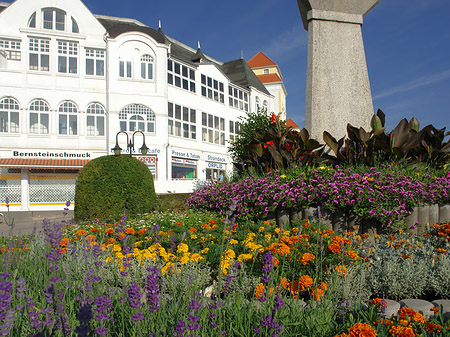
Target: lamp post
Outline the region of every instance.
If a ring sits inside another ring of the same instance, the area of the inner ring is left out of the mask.
[[[114,148],[113,147],[114,155],[116,156],[120,155],[122,150],[118,143],[118,137],[121,132],[127,136],[127,147],[129,150],[129,156],[132,157],[132,152],[134,149],[134,143],[135,145],[134,138],[135,134],[138,133],[142,134],[143,138],[143,144],[140,149],[140,151],[142,155],[146,155],[148,151],[148,148],[145,143],[145,136],[143,132],[139,130],[134,132],[130,138],[129,135],[124,131],[119,131],[116,135],[116,144]]]

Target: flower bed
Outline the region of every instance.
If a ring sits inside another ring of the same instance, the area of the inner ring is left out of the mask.
[[[436,225],[424,236],[416,237],[404,232],[394,237],[377,236],[373,238],[351,232],[340,235],[305,220],[284,228],[262,221],[232,221],[209,214],[193,212],[187,215],[155,214],[130,223],[124,215],[118,223],[45,224],[42,233],[23,241],[9,240],[2,250],[2,330],[12,336],[68,335],[91,336],[103,335],[118,336],[184,336],[195,335],[218,336],[296,336],[300,334],[314,336],[333,336],[346,333],[350,336],[400,336],[401,331],[417,335],[431,332],[441,336],[450,336],[450,326],[442,320],[442,311],[427,320],[418,319],[412,311],[403,311],[389,321],[381,321],[382,307],[375,302],[365,309],[358,305],[342,310],[342,300],[367,303],[372,296],[398,299],[413,295],[417,297],[435,296],[448,299],[450,261],[448,249],[450,225]]]
[[[373,219],[389,227],[396,226],[403,226],[406,218],[412,211],[415,206],[450,203],[450,175],[443,172],[429,172],[425,169],[414,168],[394,170],[391,166],[384,166],[380,169],[373,168],[356,170],[351,168],[345,169],[322,166],[315,170],[301,170],[290,172],[288,176],[277,171],[269,172],[265,177],[248,177],[241,181],[233,183],[222,182],[198,190],[187,200],[187,205],[195,208],[212,210],[224,215],[232,209],[232,215],[238,219],[265,219],[268,215],[284,210],[291,210],[300,211],[309,207],[321,207],[333,212],[339,210],[347,213],[351,212],[363,219]]]

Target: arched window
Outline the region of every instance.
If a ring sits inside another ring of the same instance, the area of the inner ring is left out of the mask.
[[[141,78],[144,79],[153,79],[153,58],[149,55],[143,55],[140,60],[141,62]]]
[[[17,101],[11,97],[7,97],[0,100],[0,133],[19,133],[19,105]]]
[[[139,104],[130,104],[119,111],[120,129],[122,131],[139,131],[151,133],[155,132],[155,116],[154,112],[147,107],[143,105]]]
[[[36,12],[34,12],[30,17],[28,21],[28,27],[31,28],[36,28]]]
[[[45,101],[39,99],[32,101],[29,107],[30,121],[30,134],[49,134],[49,110],[50,112],[49,106]]]
[[[65,31],[65,12],[55,9],[44,9],[43,12],[43,28],[46,29],[54,30]]]
[[[263,112],[267,114],[268,114],[268,104],[267,100],[264,100],[263,103]]]
[[[69,101],[65,101],[59,106],[58,111],[59,116],[58,121],[59,119],[58,126],[58,133],[61,135],[77,135],[77,121],[78,109],[74,103]]]
[[[72,22],[72,33],[79,33],[79,28],[77,23],[75,19],[73,17],[71,18]]]
[[[256,101],[255,99],[256,104],[255,109],[256,107],[256,112],[259,112],[260,108],[260,101],[259,97],[256,97]]]
[[[105,136],[105,110],[101,104],[97,103],[91,103],[87,108],[86,113],[87,117],[86,121],[87,125],[86,132],[87,136]]]

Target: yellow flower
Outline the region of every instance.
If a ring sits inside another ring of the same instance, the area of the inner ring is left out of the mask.
[[[180,258],[179,259],[180,263],[183,265],[188,262],[190,258],[189,254],[186,254],[184,255]]]
[[[113,247],[113,251],[118,252],[122,251],[121,250],[121,246],[119,245],[114,245]]]
[[[238,261],[242,263],[242,262],[251,260],[253,258],[253,254],[240,254],[237,259],[238,259]]]
[[[177,249],[177,253],[179,253],[179,254],[188,252],[189,248],[187,244],[183,243],[179,244]]]
[[[270,242],[272,235],[270,234],[266,234],[264,237],[266,242]]]
[[[275,234],[279,234],[280,232],[280,228],[276,228],[274,231]]]
[[[266,228],[262,226],[260,227],[259,228],[259,232],[263,232],[265,229]]]
[[[107,263],[111,261],[112,259],[112,257],[107,257],[105,261]]]
[[[195,234],[191,235],[190,237],[192,240],[196,240],[197,239],[197,235],[193,235]]]
[[[173,262],[167,262],[165,266],[161,269],[161,274],[166,274],[169,270],[170,268],[172,272],[174,271],[174,267],[172,266],[174,266]]]
[[[207,254],[209,252],[209,248],[206,248],[202,250],[201,249],[200,254],[206,255],[204,254]]]
[[[320,166],[319,168],[320,170],[324,170],[326,168],[324,166]]]
[[[282,174],[284,175],[280,175],[280,178],[286,178],[286,175]]]
[[[200,260],[204,259],[204,257],[197,253],[195,253],[191,255],[190,261],[193,262],[198,262]]]
[[[234,239],[231,239],[229,243],[231,244],[229,245],[234,245],[238,243],[238,241]]]

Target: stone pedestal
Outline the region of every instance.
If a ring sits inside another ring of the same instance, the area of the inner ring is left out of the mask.
[[[308,55],[306,95],[305,100],[305,127],[309,132],[312,138],[322,141],[325,130],[337,139],[347,135],[346,128],[348,122],[356,127],[364,127],[367,132],[370,128],[370,121],[373,114],[373,107],[361,29],[363,21],[363,16],[378,4],[379,0],[297,0],[304,27],[308,32]]]

